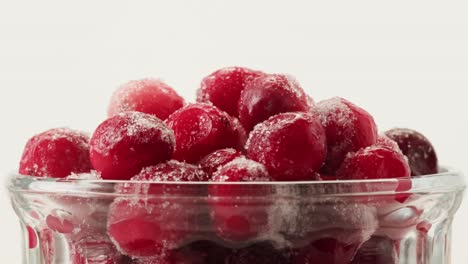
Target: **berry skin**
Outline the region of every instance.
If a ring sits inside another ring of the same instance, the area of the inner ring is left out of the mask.
[[[94,168],[100,173],[103,179],[127,180],[136,174],[144,167],[157,164],[165,161],[171,158],[175,145],[175,139],[173,131],[166,126],[161,120],[152,115],[136,112],[126,112],[114,116],[108,119],[99,125],[92,137],[90,143],[90,158]]]
[[[189,181],[193,182],[206,180],[207,176],[202,170],[195,166],[176,161],[169,162],[145,168],[130,180],[136,183],[124,183],[116,187],[118,193],[131,194],[133,198],[118,198],[110,205],[108,220],[108,234],[121,252],[132,257],[153,257],[161,256],[178,247],[185,241],[190,233],[194,231],[192,221],[202,214],[201,209],[192,205],[183,197],[199,195],[200,190],[197,186],[184,188],[184,185],[170,184],[157,184],[162,181],[184,182]],[[149,181],[154,183],[143,183],[139,181]],[[167,199],[168,195],[172,199]]]
[[[363,244],[358,251],[351,264],[395,264],[399,263],[398,258],[398,252],[394,241],[387,237],[378,236],[374,236]]]
[[[209,75],[202,80],[201,85],[197,92],[197,102],[204,103],[210,102],[217,107],[232,116],[238,117],[238,103],[241,93],[244,89],[247,83],[253,79],[262,75],[263,73],[246,68],[240,67],[226,67],[218,70]]]
[[[427,175],[438,173],[438,159],[434,148],[429,140],[423,135],[415,130],[399,128],[396,128],[385,132],[385,135],[397,142],[399,147],[405,156],[407,156],[412,176]]]
[[[228,149],[223,149],[217,150],[209,154],[203,158],[199,161],[199,164],[204,171],[209,175],[211,175],[221,166],[226,164],[234,159],[242,156],[242,153],[240,151],[230,148],[226,148]]]
[[[405,156],[398,152],[389,148],[375,145],[360,150],[354,153],[349,153],[337,172],[338,179],[352,179],[356,180],[363,179],[381,179],[410,177],[410,169]]]
[[[265,74],[247,83],[245,88],[241,94],[238,106],[239,119],[241,123],[247,131],[251,131],[256,124],[260,123],[277,114],[287,112],[308,111],[311,107],[309,104],[312,100],[307,96],[297,81],[290,76],[278,74]]]
[[[172,113],[180,108],[184,106],[184,99],[177,94],[175,90],[160,80],[149,78],[147,79],[135,80],[125,83],[117,90],[113,94],[108,110],[108,116],[110,117],[123,112],[132,111],[136,111],[154,115],[163,121]]]
[[[242,149],[244,144],[243,137],[245,136],[236,124],[235,119],[214,106],[206,104],[191,104],[175,112],[165,121],[168,126],[175,131],[176,148],[173,158],[177,160],[184,161],[191,163],[195,163],[208,154],[218,149],[229,148]]]
[[[262,242],[250,246],[246,248],[238,249],[225,260],[224,264],[253,264],[251,263],[260,264],[289,264],[290,262],[287,255],[273,247],[272,243],[266,242]]]
[[[375,144],[378,137],[377,131],[377,127],[372,116],[363,109],[342,98],[337,97],[319,102],[316,107],[321,119],[322,124],[326,132],[328,153],[324,167],[322,168],[322,172],[326,174],[334,175],[336,171],[348,153],[357,151],[362,148]]]
[[[243,241],[252,239],[268,231],[269,219],[268,209],[270,205],[266,202],[257,201],[256,198],[271,194],[272,190],[260,185],[248,185],[217,184],[209,186],[209,196],[214,198],[211,202],[213,213],[213,220],[216,231],[219,237],[231,241]],[[271,180],[264,166],[257,162],[241,157],[235,159],[219,168],[213,175],[212,182],[263,182]]]
[[[311,113],[295,112],[293,113],[285,113],[279,114],[256,126],[250,135],[246,145],[247,153],[247,157],[265,165],[272,178],[279,181],[296,181],[313,179],[325,160],[326,154],[326,139],[325,132],[317,116]]]
[[[44,177],[63,178],[73,173],[83,173],[91,171],[91,164],[89,158],[89,138],[85,133],[67,128],[58,128],[48,130],[32,137],[27,143],[24,149],[20,163],[19,169],[19,173],[25,175]]]

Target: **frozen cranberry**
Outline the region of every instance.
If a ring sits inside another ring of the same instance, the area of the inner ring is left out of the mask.
[[[238,107],[239,119],[246,130],[249,131],[257,124],[268,119],[268,118],[277,114],[287,112],[306,111],[310,110],[309,99],[297,81],[290,76],[278,74],[265,74],[247,83],[245,88],[241,94]]]
[[[72,246],[73,247],[72,256],[72,264],[121,264],[123,257],[117,250],[110,240],[105,238],[97,237],[99,238],[92,237],[88,237],[80,241],[75,242]]]
[[[232,241],[242,241],[254,238],[268,231],[269,216],[268,209],[271,206],[265,201],[261,201],[257,198],[271,194],[273,188],[261,185],[214,184],[209,187],[210,196],[213,197],[212,203],[213,211],[213,219],[216,231],[221,238]],[[264,166],[257,162],[241,157],[235,159],[221,167],[213,174],[212,180],[219,183],[228,182],[261,182],[270,181],[270,178]]]
[[[91,164],[89,158],[89,138],[85,133],[67,128],[56,128],[44,132],[34,136],[27,142],[20,162],[19,173],[25,175],[45,177],[63,178],[73,173],[78,173],[89,172],[91,169]]]
[[[170,161],[153,166],[143,168],[141,172],[135,176],[131,178],[131,182],[119,184],[116,185],[116,189],[120,193],[137,194],[147,195],[146,194],[158,195],[162,194],[169,195],[188,195],[192,194],[195,195],[200,192],[198,186],[191,186],[189,185],[185,186],[172,183],[170,184],[158,184],[158,182],[193,182],[208,181],[209,177],[202,169],[196,166],[174,160],[170,160]],[[154,183],[142,183],[139,181],[148,181]]]
[[[399,263],[398,258],[396,247],[394,241],[386,237],[378,236],[374,236],[362,245],[358,251],[351,264],[395,264]]]
[[[405,156],[397,151],[384,147],[376,146],[364,148],[354,153],[349,154],[343,162],[337,173],[338,179],[383,179],[409,177],[410,175],[410,169]]]
[[[148,79],[134,80],[126,83],[113,93],[108,110],[108,116],[110,117],[123,112],[132,111],[136,111],[154,115],[160,119],[164,120],[175,111],[184,105],[184,101],[182,97],[177,94],[175,90],[160,80],[149,78]]]
[[[231,147],[237,149],[242,149],[244,143],[240,134],[240,131],[236,128],[232,117],[215,107],[207,104],[191,104],[177,111],[166,120],[166,124],[174,131],[177,145],[174,155],[174,159],[185,161],[191,163],[196,162],[206,155],[218,149]]]
[[[349,244],[338,241],[333,238],[322,238],[314,241],[305,247],[299,250],[293,259],[292,264],[324,263],[331,264],[349,264],[353,258],[356,252],[360,245],[359,243],[351,243]]]
[[[211,175],[221,166],[226,164],[234,159],[242,156],[242,153],[240,151],[230,148],[226,148],[228,149],[223,149],[217,150],[209,154],[199,161],[199,163],[201,167],[204,171],[210,175]]]
[[[363,109],[342,98],[335,97],[327,100],[322,101],[317,104],[317,110],[320,115],[322,124],[326,132],[328,153],[325,164],[322,170],[325,173],[333,175],[336,171],[345,157],[347,153],[357,151],[362,148],[372,145],[376,142],[378,136],[377,132],[377,128],[373,118],[370,114]]]
[[[282,252],[274,247],[271,243],[267,242],[262,242],[253,245],[246,248],[238,249],[225,260],[224,264],[253,264],[251,263],[260,264],[289,264],[290,262],[287,255]]]
[[[197,101],[200,102],[212,102],[211,103],[232,116],[238,117],[238,103],[242,90],[244,90],[246,83],[263,74],[261,72],[242,67],[226,67],[218,70],[209,75],[202,80],[201,85],[197,93]]]
[[[296,113],[283,113],[275,116],[256,126],[250,135],[246,147],[248,157],[265,165],[269,173],[275,180],[286,181],[306,180],[314,178],[316,173],[322,165],[326,156],[326,138],[324,130],[317,116],[310,113],[294,112]]]
[[[90,144],[90,159],[95,169],[100,172],[103,179],[127,180],[139,172],[143,167],[157,164],[165,161],[169,159],[173,152],[175,144],[174,132],[166,126],[161,120],[152,115],[136,112],[125,112],[112,117],[101,123],[92,136]]]
[[[119,192],[136,194],[142,198],[118,198],[110,205],[108,221],[108,233],[121,252],[132,257],[141,257],[160,256],[181,245],[196,225],[192,223],[203,213],[203,209],[195,206],[190,201],[197,195],[201,195],[199,186],[187,185],[188,190],[181,184],[158,184],[158,182],[165,181],[181,182],[206,180],[206,175],[202,170],[195,166],[176,161],[169,162],[145,168],[130,180],[136,183],[128,183],[116,188]],[[143,183],[138,181],[147,181]]]
[[[434,148],[429,140],[423,135],[415,130],[400,128],[396,128],[385,132],[388,137],[396,141],[403,154],[407,156],[412,176],[435,174],[438,172],[438,159]]]
[[[28,234],[28,243],[29,249],[33,249],[34,248],[37,246],[37,236],[35,231],[31,226],[27,225],[26,228],[26,230]]]
[[[397,143],[393,140],[385,135],[379,135],[377,140],[375,144],[376,145],[381,147],[385,147],[400,153],[402,153],[402,152]]]

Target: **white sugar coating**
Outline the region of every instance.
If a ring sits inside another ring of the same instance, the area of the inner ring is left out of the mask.
[[[255,181],[258,182],[271,181],[265,166],[257,162],[246,158],[242,156],[243,157],[238,157],[224,165],[219,167],[214,174],[213,179],[215,181],[222,182],[229,181],[229,177],[223,173],[232,169],[235,170],[241,170],[246,171],[240,175],[242,175],[240,181],[247,182],[251,182]]]
[[[111,98],[111,102],[109,106],[108,112],[116,113],[135,110],[138,106],[136,101],[132,100],[132,97],[140,93],[144,90],[152,91],[156,95],[161,93],[171,95],[176,94],[174,90],[169,86],[161,80],[156,78],[145,78],[147,79],[133,80],[128,82],[120,86],[114,93]]]
[[[66,179],[73,180],[102,180],[102,178],[100,174],[100,172],[93,170],[88,173],[71,173],[71,175],[67,176]]]
[[[303,89],[300,85],[296,78],[291,75],[287,74],[283,75],[286,77],[287,82],[287,86],[286,88],[290,91],[298,98],[302,99],[307,96],[306,95]],[[307,97],[306,99],[308,100]]]
[[[93,143],[92,150],[104,156],[108,156],[110,152],[121,140],[131,138],[135,144],[153,142],[156,136],[157,138],[174,146],[175,140],[174,132],[169,128],[159,119],[155,116],[138,112],[124,112],[112,117],[103,123],[105,127],[101,130],[101,125],[98,129],[100,134],[96,137],[93,136]],[[106,126],[107,122],[111,122],[123,119],[124,125],[119,125],[112,123]]]
[[[187,163],[174,160],[170,160],[165,163],[162,163],[157,165],[143,168],[139,175],[134,176],[131,180],[134,181],[153,181],[157,182],[168,181],[203,181],[206,177],[206,175],[200,167]]]

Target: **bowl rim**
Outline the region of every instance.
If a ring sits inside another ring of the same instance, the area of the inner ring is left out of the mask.
[[[382,195],[387,194],[410,193],[433,193],[462,191],[466,188],[466,184],[463,173],[459,170],[444,166],[440,168],[439,173],[435,174],[402,178],[376,179],[354,180],[334,180],[312,181],[282,181],[260,182],[177,182],[163,181],[159,182],[145,181],[113,180],[91,179],[76,179],[54,178],[27,176],[16,173],[10,173],[7,182],[7,188],[11,193],[20,192],[55,193],[60,194],[86,193],[91,194],[115,193],[115,186],[121,184],[133,185],[146,184],[165,186],[187,186],[184,188],[203,188],[200,186],[221,185],[233,185],[257,187],[262,186],[273,188],[311,187],[316,190],[318,189],[327,190],[326,195],[364,195],[375,194]],[[395,186],[390,190],[381,186]],[[82,175],[90,175],[93,173],[83,173]]]

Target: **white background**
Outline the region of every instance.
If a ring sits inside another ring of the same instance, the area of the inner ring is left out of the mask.
[[[306,90],[317,100],[337,95],[343,96],[360,105],[373,114],[382,130],[397,126],[410,127],[422,131],[433,141],[442,163],[457,167],[468,173],[468,107],[468,6],[462,2],[440,1],[323,1],[319,4],[311,1],[155,1],[148,2],[58,1],[6,1],[0,0],[0,164],[3,177],[15,170],[25,142],[32,134],[57,126],[65,126],[92,131],[104,118],[109,97],[117,85],[130,79],[145,77],[161,77],[191,101],[201,78],[219,67],[234,65],[242,65],[270,72],[283,72],[295,75]],[[1,187],[0,204],[0,263],[20,263],[19,230],[15,216],[10,208],[5,189]],[[468,258],[466,247],[468,212],[468,200],[457,215],[454,230],[454,264],[464,264]]]

